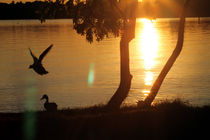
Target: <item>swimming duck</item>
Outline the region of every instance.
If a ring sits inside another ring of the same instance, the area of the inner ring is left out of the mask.
[[[50,50],[52,48],[53,44],[52,44],[43,52],[42,53],[39,57],[39,59],[33,54],[30,48],[29,49],[31,55],[34,61],[34,63],[33,64],[29,66],[29,69],[31,69],[31,68],[35,70],[34,71],[41,75],[47,74],[49,72],[47,71],[46,71],[41,62],[42,62],[43,59]]]
[[[52,112],[57,110],[57,104],[53,102],[51,103],[49,103],[49,99],[47,95],[45,93],[40,100],[46,99],[45,104],[44,102],[44,107],[46,110],[47,111]]]

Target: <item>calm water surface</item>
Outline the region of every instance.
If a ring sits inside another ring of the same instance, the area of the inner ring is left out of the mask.
[[[119,44],[120,38],[111,38],[89,44],[84,37],[77,35],[72,28],[72,20],[49,20],[42,25],[38,20],[5,20],[0,22],[0,108],[0,112],[17,112],[27,110],[42,110],[43,101],[39,101],[43,94],[48,94],[50,101],[56,102],[60,108],[68,108],[88,106],[107,102],[111,97],[117,88],[119,83]],[[186,26],[185,39],[183,51],[170,72],[167,76],[154,102],[169,99],[180,98],[194,105],[201,105],[210,104],[210,19],[203,19],[200,25],[195,19],[188,19]],[[177,36],[178,19],[159,19],[153,22],[143,19],[138,19],[136,29],[136,37],[130,44],[130,62],[131,72],[133,76],[132,85],[129,95],[124,104],[135,104],[139,100],[143,100],[149,93],[150,88],[163,66],[175,47]],[[33,61],[28,50],[29,46],[37,57],[49,44],[55,44],[51,51],[44,60],[43,64],[50,73],[45,76],[38,75],[33,71],[27,68]]]

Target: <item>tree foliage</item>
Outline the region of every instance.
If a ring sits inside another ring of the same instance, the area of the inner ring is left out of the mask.
[[[96,41],[100,41],[109,36],[112,35],[115,37],[119,36],[119,30],[122,26],[122,18],[119,12],[113,8],[112,4],[107,0],[89,0],[86,2],[82,2],[76,3],[75,8],[75,15],[73,18],[74,29],[76,30],[78,34],[87,36],[86,37],[87,41],[92,42],[93,42],[95,36]]]

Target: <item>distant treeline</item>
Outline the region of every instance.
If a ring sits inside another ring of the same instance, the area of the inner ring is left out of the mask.
[[[39,10],[41,6],[42,7],[44,3],[42,2],[37,1],[33,2],[28,2],[24,3],[20,2],[14,3],[14,0],[13,2],[9,4],[5,3],[0,3],[0,19],[38,19],[40,17],[40,13],[39,15],[38,10]]]
[[[54,2],[44,1],[24,2],[26,3],[18,2],[15,3],[14,1],[9,4],[5,3],[0,3],[0,19],[37,19],[68,18],[72,18],[74,15],[74,5],[73,0],[71,0],[67,1],[62,3],[58,0]],[[138,4],[138,9],[137,16],[140,17],[149,17],[153,18],[164,17],[178,17],[184,0],[145,0],[145,1]],[[210,0],[191,0],[190,5],[187,16],[192,17],[210,17]]]
[[[56,18],[72,18],[73,12],[70,10],[73,9],[73,1],[71,0],[67,1],[69,2],[64,3],[60,3],[60,1],[55,2],[43,1],[25,2],[26,3],[20,2],[15,3],[14,1],[9,4],[5,3],[0,3],[0,19],[40,19],[44,18],[49,19]]]

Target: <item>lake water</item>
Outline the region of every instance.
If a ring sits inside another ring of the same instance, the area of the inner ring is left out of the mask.
[[[39,101],[43,94],[49,95],[49,100],[57,103],[59,108],[67,108],[84,107],[107,102],[118,88],[120,71],[119,46],[120,38],[111,38],[90,44],[81,36],[74,31],[72,25],[72,20],[48,20],[43,25],[37,20],[0,20],[0,112],[18,112],[26,110],[43,110],[43,101]],[[188,18],[186,23],[185,38],[183,49],[180,56],[166,78],[155,100],[157,102],[167,99],[171,99],[180,98],[194,105],[203,105],[210,104],[210,19],[206,18],[201,20],[201,24],[198,24],[197,19],[192,19]],[[131,89],[129,95],[124,103],[127,104],[135,104],[139,100],[143,100],[149,93],[151,86],[176,45],[178,19],[158,19],[154,22],[144,19],[138,19],[136,27],[136,38],[130,44],[130,67],[133,77]],[[29,53],[29,46],[37,57],[46,48],[51,44],[55,45],[42,63],[49,72],[49,74],[42,76],[38,75],[32,70],[27,68],[33,61]]]

